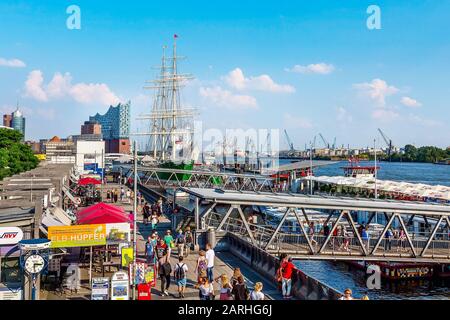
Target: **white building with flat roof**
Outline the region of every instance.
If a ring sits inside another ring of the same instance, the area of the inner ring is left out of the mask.
[[[75,149],[76,151],[76,164],[79,172],[84,173],[88,173],[93,171],[97,171],[104,168],[105,148],[105,141],[89,141],[77,140]]]

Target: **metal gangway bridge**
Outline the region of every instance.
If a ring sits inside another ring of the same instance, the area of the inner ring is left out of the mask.
[[[188,193],[191,198],[195,198],[194,214],[198,232],[205,232],[212,227],[218,232],[230,233],[258,248],[275,255],[285,253],[296,259],[322,260],[398,262],[407,263],[450,263],[450,241],[449,237],[450,225],[450,205],[403,201],[364,199],[337,197],[312,196],[296,194],[277,194],[266,192],[232,191],[220,189],[186,188],[179,189]],[[248,208],[277,208],[283,212],[276,226],[250,223],[245,213]],[[355,212],[370,212],[370,217],[367,223],[370,239],[363,239],[353,216]],[[309,227],[319,211],[324,212],[322,226],[331,225],[328,235],[321,232],[310,233]],[[430,228],[422,232],[412,230],[411,223],[414,217],[423,217],[429,222]],[[395,225],[404,231],[404,238],[387,238],[385,233]],[[373,228],[375,212],[383,215],[387,218],[381,228]],[[286,221],[295,217],[296,227],[286,227]],[[343,235],[335,229],[342,230],[345,228],[347,232]]]

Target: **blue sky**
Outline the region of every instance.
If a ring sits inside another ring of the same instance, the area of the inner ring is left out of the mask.
[[[170,5],[162,1],[15,1],[3,0],[0,5],[0,112],[12,111],[18,99],[27,117],[27,140],[77,134],[81,123],[96,112],[105,112],[111,102],[132,100],[133,131],[138,130],[135,116],[150,109],[152,93],[143,89],[145,81],[154,77],[156,71],[150,68],[159,64],[163,44],[171,45],[173,33],[179,34],[179,53],[188,57],[181,65],[181,70],[194,74],[196,78],[183,91],[183,100],[186,105],[199,107],[205,128],[274,128],[287,129],[296,147],[301,148],[320,132],[331,142],[336,136],[338,145],[370,146],[375,136],[383,143],[377,132],[378,126],[397,144],[434,145],[445,147],[450,145],[450,107],[449,103],[450,69],[450,0],[410,1],[252,1],[171,1]],[[73,3],[81,8],[81,30],[69,30],[66,26],[66,8]],[[366,25],[367,7],[373,3],[381,8],[381,30],[369,30]]]

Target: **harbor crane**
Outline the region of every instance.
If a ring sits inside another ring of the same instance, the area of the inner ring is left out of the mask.
[[[320,132],[319,135],[325,145],[326,146],[324,147],[329,149],[330,147],[330,145],[326,140]]]
[[[380,128],[378,128],[378,130],[386,144],[388,149],[387,150],[390,163],[391,162],[391,158],[393,147],[392,140],[388,138]]]
[[[295,151],[294,146],[288,134],[286,128],[284,131],[287,143],[288,143],[289,149],[291,151]]]
[[[332,145],[332,149],[335,150],[336,148],[336,137],[335,137]]]

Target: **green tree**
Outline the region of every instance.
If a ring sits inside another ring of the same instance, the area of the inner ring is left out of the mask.
[[[0,129],[0,180],[8,176],[9,176],[33,169],[38,165],[39,161],[34,155],[30,147],[22,143],[21,144],[22,134],[16,130]]]

